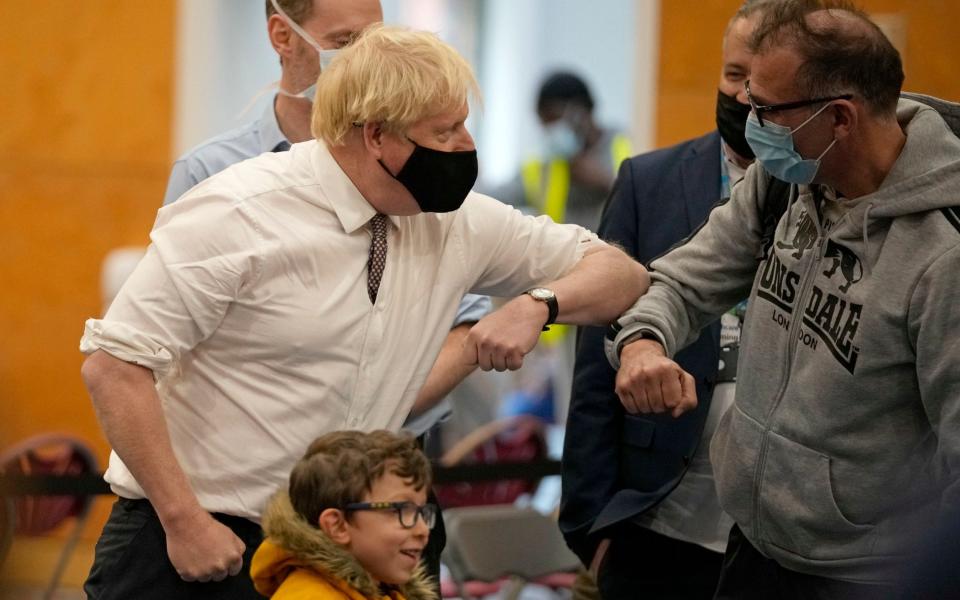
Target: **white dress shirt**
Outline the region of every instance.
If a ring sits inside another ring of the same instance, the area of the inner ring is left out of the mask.
[[[175,453],[204,509],[258,519],[269,496],[286,481],[291,467],[315,437],[337,429],[400,429],[442,345],[465,292],[512,296],[565,275],[591,245],[603,243],[583,228],[526,216],[489,197],[471,193],[458,212],[390,218],[386,266],[375,305],[371,305],[366,288],[370,234],[366,223],[376,214],[320,141],[295,144],[289,152],[266,154],[231,167],[199,184],[175,203],[160,210],[145,257],[120,292],[103,319],[88,319],[80,349],[87,354],[100,348],[118,358],[153,369]],[[130,498],[144,497],[143,491],[115,452],[105,476],[116,494]]]

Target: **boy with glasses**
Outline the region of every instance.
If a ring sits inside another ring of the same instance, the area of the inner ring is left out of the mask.
[[[327,434],[315,440],[291,472],[288,490],[277,493],[264,516],[263,527],[267,537],[252,559],[251,574],[258,592],[276,599],[312,598],[321,599],[381,598],[415,600],[436,598],[420,560],[436,516],[436,505],[425,504],[431,477],[429,463],[412,437],[380,430],[369,433],[343,431]]]

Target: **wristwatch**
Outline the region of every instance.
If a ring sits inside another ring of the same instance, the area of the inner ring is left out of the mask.
[[[548,288],[538,287],[523,292],[538,301],[546,303],[548,308],[548,317],[541,331],[549,331],[549,326],[555,322],[559,311],[558,303],[554,292]]]

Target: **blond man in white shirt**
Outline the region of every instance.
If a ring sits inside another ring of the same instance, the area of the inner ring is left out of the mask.
[[[474,142],[465,127],[469,95],[477,95],[476,81],[467,62],[436,36],[377,24],[339,54],[319,79],[312,126],[316,139],[235,165],[208,179],[159,213],[148,252],[102,320],[88,320],[80,348],[88,355],[82,373],[113,451],[106,478],[122,501],[147,504],[169,557],[97,559],[90,577],[115,597],[200,597],[211,592],[192,581],[242,586],[246,545],[229,525],[233,519],[257,521],[269,496],[283,483],[290,468],[315,436],[338,429],[400,429],[440,349],[463,294],[470,291],[514,298],[474,326],[463,345],[463,360],[487,370],[518,369],[548,322],[605,324],[630,306],[649,284],[644,268],[582,228],[525,216],[494,199],[471,192],[477,170]],[[97,550],[105,555],[118,544],[106,542],[107,531],[130,519],[130,509],[115,508]],[[124,588],[110,587],[119,567],[143,570]],[[376,251],[375,231],[383,231],[384,219],[386,256]],[[222,593],[243,598],[239,587]],[[136,547],[126,553],[157,552]]]

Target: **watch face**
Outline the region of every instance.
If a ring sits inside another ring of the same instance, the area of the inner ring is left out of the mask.
[[[528,293],[534,298],[541,301],[545,301],[549,300],[554,297],[554,293],[550,290],[545,288],[532,288]]]

